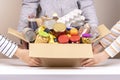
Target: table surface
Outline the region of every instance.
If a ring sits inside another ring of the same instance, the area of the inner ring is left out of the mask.
[[[52,68],[44,67],[30,67],[28,66],[24,63],[17,59],[0,59],[0,74],[14,74],[23,75],[21,74],[32,75],[30,74],[35,75],[107,75],[116,74],[114,75],[120,74],[120,59],[110,59],[108,60],[104,63],[97,65],[93,67],[75,67],[57,68],[53,67],[55,68],[50,67]]]

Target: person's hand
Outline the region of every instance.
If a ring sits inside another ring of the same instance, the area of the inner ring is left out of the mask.
[[[103,62],[109,58],[109,56],[104,50],[103,52],[96,54],[94,54],[94,58],[87,59],[83,59],[81,62],[81,66],[85,67],[89,67],[99,63]]]
[[[28,65],[32,67],[36,67],[41,66],[41,62],[39,58],[35,58],[29,57],[29,50],[25,49],[22,49],[18,48],[14,55],[24,62],[28,64]]]
[[[21,41],[21,45],[18,46],[23,49],[28,49],[28,43],[22,40]]]
[[[104,48],[100,43],[95,44],[97,45],[92,45],[94,55],[95,54],[97,54],[105,49]]]

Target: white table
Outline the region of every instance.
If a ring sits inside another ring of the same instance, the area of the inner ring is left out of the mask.
[[[69,68],[71,67],[67,68],[54,68],[38,67],[29,67],[25,64],[19,60],[17,59],[0,59],[0,78],[3,78],[1,79],[0,80],[8,80],[6,79],[11,80],[17,79],[18,80],[23,80],[23,79],[27,80],[26,78],[28,78],[28,80],[67,80],[65,79],[72,80],[78,80],[86,78],[84,79],[94,78],[91,80],[96,80],[96,79],[98,80],[102,78],[105,78],[105,80],[107,79],[111,80],[113,77],[118,78],[115,80],[120,80],[120,59],[111,59],[107,61],[104,63],[98,65],[94,67],[79,67]]]

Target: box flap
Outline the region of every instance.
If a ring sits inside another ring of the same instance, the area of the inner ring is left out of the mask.
[[[98,38],[92,41],[94,42],[102,38],[111,32],[110,31],[105,25],[100,25],[99,27],[98,25],[99,34],[100,34]]]
[[[17,37],[18,38],[27,42],[30,42],[28,41],[24,38],[24,37],[22,33],[18,32],[18,31],[11,28],[8,28],[8,33]]]
[[[80,58],[93,58],[93,55],[92,48],[91,44],[30,44],[30,48],[29,46],[30,52],[30,56],[33,57],[48,58],[77,58],[75,59]]]

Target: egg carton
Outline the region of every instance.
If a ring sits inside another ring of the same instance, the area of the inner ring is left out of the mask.
[[[82,26],[80,25],[84,25],[86,19],[82,14],[82,10],[78,9],[76,9],[70,12],[64,16],[58,19],[57,22],[63,23],[67,25],[68,26],[70,26],[72,24],[76,24]]]

